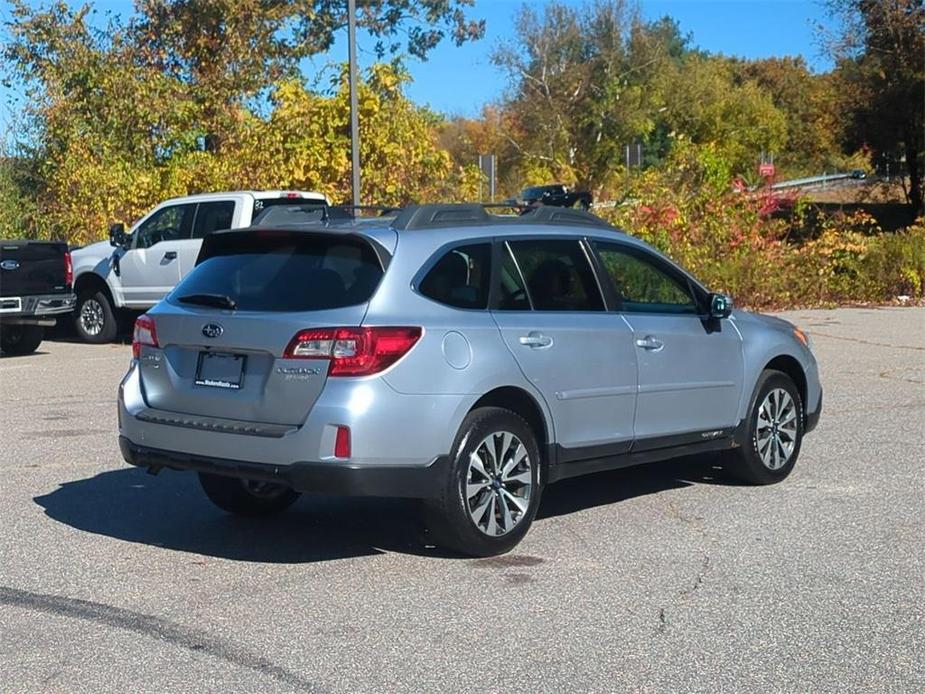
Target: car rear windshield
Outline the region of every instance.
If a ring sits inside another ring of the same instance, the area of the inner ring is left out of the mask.
[[[202,297],[217,297],[237,310],[294,312],[324,310],[365,303],[370,299],[383,274],[383,267],[370,241],[354,236],[339,236],[302,232],[258,231],[218,233],[208,237],[203,246],[197,266],[171,293],[170,301],[181,304],[208,304]]]

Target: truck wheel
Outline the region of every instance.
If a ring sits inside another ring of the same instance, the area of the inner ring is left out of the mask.
[[[30,354],[36,351],[43,338],[43,327],[36,325],[10,325],[0,328],[0,349],[4,354],[16,356]]]
[[[75,330],[82,341],[98,344],[111,342],[116,336],[118,327],[114,310],[109,299],[104,291],[92,287],[79,293],[74,315]]]
[[[269,482],[242,479],[206,473],[199,473],[200,484],[208,497],[214,504],[223,510],[233,514],[251,516],[264,516],[276,514],[291,506],[299,497],[299,493],[286,486]]]
[[[464,420],[454,445],[449,477],[439,496],[426,502],[427,524],[437,544],[471,556],[492,556],[510,551],[526,534],[537,512],[541,491],[540,477],[541,455],[533,430],[520,416],[508,410],[494,407],[485,407],[473,411]]]

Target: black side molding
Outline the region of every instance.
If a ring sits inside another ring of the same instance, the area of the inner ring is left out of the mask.
[[[594,446],[577,449],[568,449],[557,445],[550,447],[556,450],[549,455],[548,483],[579,476],[666,460],[677,457],[731,449],[739,446],[746,427],[744,419],[737,427],[668,437],[661,437],[636,441],[629,450],[624,450],[629,444],[615,444],[611,446]]]

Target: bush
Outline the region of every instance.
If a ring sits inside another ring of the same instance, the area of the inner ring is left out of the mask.
[[[711,289],[730,293],[739,304],[757,308],[776,308],[858,302],[888,303],[903,295],[921,300],[925,283],[925,226],[920,224],[900,233],[883,233],[871,216],[862,212],[825,218],[806,242],[791,239],[791,223],[768,215],[768,198],[760,193],[734,193],[715,172],[719,169],[716,149],[677,141],[667,167],[647,170],[632,182],[624,203],[603,213],[610,221],[653,245],[696,275]]]
[[[920,220],[916,225],[903,231],[890,234],[883,234],[871,240],[870,247],[864,265],[864,273],[874,301],[903,295],[916,299],[925,298],[925,220]]]

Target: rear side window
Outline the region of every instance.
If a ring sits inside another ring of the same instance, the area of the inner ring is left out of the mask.
[[[176,288],[171,295],[172,302],[193,295],[216,295],[230,299],[239,311],[311,311],[337,308],[368,302],[384,273],[378,257],[368,241],[356,238],[337,237],[300,232],[252,231],[215,234],[205,239],[198,265]]]
[[[463,309],[487,309],[490,277],[491,244],[485,243],[457,247],[444,254],[427,273],[419,286],[420,293],[440,303]]]
[[[510,241],[509,245],[526,284],[526,288],[534,310],[541,311],[604,311],[604,304],[591,267],[579,240],[541,240]]]
[[[193,230],[193,238],[202,238],[215,231],[231,229],[235,206],[234,201],[213,201],[200,203],[197,210]]]

